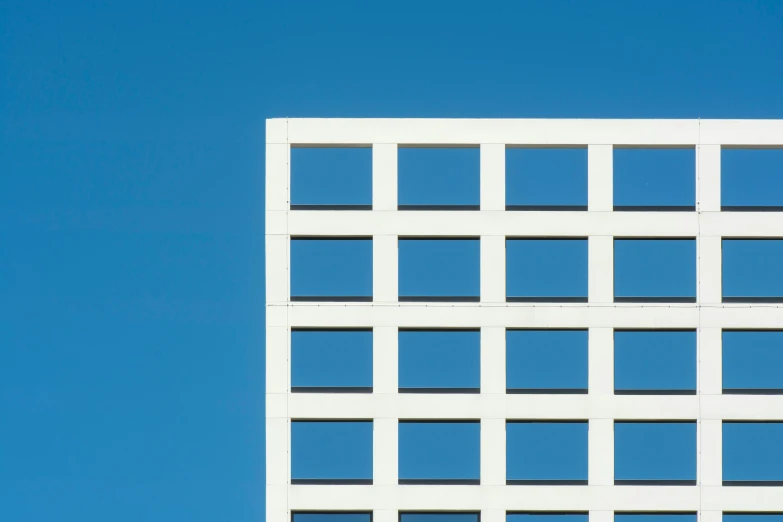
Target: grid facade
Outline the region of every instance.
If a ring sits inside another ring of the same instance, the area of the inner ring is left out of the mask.
[[[266,395],[267,521],[290,521],[291,513],[309,511],[372,511],[374,522],[397,522],[399,511],[480,511],[482,522],[503,522],[508,511],[589,511],[590,522],[612,522],[615,511],[697,512],[701,522],[719,522],[723,512],[783,512],[783,487],[772,484],[750,487],[724,486],[722,474],[722,421],[783,420],[783,395],[723,395],[721,347],[723,329],[783,329],[783,307],[773,302],[723,302],[721,286],[722,238],[783,238],[783,212],[721,212],[721,148],[783,147],[783,120],[510,120],[276,119],[267,121],[266,166]],[[589,330],[588,393],[583,395],[507,394],[505,387],[506,328],[577,328]],[[695,395],[615,395],[613,381],[614,329],[694,329],[697,333],[697,389]],[[397,388],[399,328],[468,328],[480,329],[480,394],[400,394]],[[291,393],[291,328],[359,327],[373,329],[373,390],[369,394]],[[588,298],[586,303],[534,303],[506,302],[506,238],[521,237],[586,237],[588,241]],[[696,303],[615,303],[613,269],[614,238],[695,238],[697,255]],[[615,485],[614,474],[614,420],[689,420],[697,423],[697,476],[695,485]],[[588,420],[588,485],[506,485],[506,420],[548,420]],[[400,302],[398,299],[398,237],[480,237],[480,302]],[[289,266],[291,237],[372,237],[372,302],[301,302],[291,300]],[[617,147],[695,147],[696,211],[613,212],[613,149]],[[291,420],[358,419],[373,421],[373,476],[371,485],[291,484]],[[398,420],[441,419],[480,421],[480,485],[398,484]],[[397,146],[467,146],[480,148],[480,210],[397,210]],[[588,211],[505,211],[505,150],[512,147],[586,147],[588,152]],[[290,210],[290,149],[299,146],[372,147],[372,210],[338,211]]]

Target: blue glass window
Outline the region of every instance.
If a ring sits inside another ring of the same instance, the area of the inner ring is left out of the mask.
[[[372,466],[373,430],[372,421],[291,421],[291,471],[292,481],[302,483],[313,482],[338,483],[346,481],[368,483],[372,482]]]
[[[621,484],[649,484],[665,482],[685,484],[695,484],[696,476],[696,422],[664,422],[660,421],[638,422],[616,421],[614,430],[615,440],[615,482]]]
[[[359,391],[372,391],[372,330],[293,330],[291,344],[292,355],[291,366],[293,391],[324,391],[323,388],[352,389]]]
[[[401,330],[399,334],[399,388],[403,391],[451,390],[462,391],[478,391],[480,387],[480,330]]]
[[[372,148],[291,148],[291,204],[294,209],[298,206],[303,208],[325,206],[372,207]]]
[[[324,239],[291,238],[291,300],[328,300],[332,299],[368,301],[372,301],[372,239]]]
[[[614,200],[615,210],[621,210],[632,207],[646,207],[650,209],[665,207],[681,210],[695,210],[695,149],[649,149],[615,148],[613,165],[614,177]]]
[[[587,302],[588,281],[587,250],[587,239],[506,239],[506,289],[507,301],[516,301],[533,302],[540,301]]]
[[[508,392],[515,393],[545,392],[560,393],[586,393],[588,386],[588,330],[507,330],[506,335],[506,387]]]
[[[537,484],[542,483],[587,484],[588,472],[588,421],[557,422],[537,421],[508,421],[506,427],[507,450],[506,459],[507,481],[512,484]]]
[[[687,394],[696,392],[697,359],[696,354],[696,331],[627,331],[617,330],[614,335],[614,359],[615,393],[680,393]]]

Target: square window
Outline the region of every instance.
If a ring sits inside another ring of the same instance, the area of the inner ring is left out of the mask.
[[[506,210],[587,210],[587,148],[506,148]]]
[[[478,302],[480,290],[480,246],[479,239],[447,239],[401,238],[398,243],[399,257],[399,301],[455,301]]]
[[[291,152],[291,210],[323,209],[336,210],[341,209],[372,209],[372,148],[312,147],[302,148],[292,147]]]
[[[399,484],[479,484],[480,472],[480,421],[399,421]]]
[[[615,148],[613,156],[614,186],[614,210],[676,210],[691,211],[695,210],[695,148],[660,149]]]
[[[372,363],[372,330],[351,330],[347,329],[315,330],[291,330],[291,354],[292,392],[372,392]]]
[[[425,393],[429,392],[460,393],[478,393],[480,389],[480,330],[401,330],[398,337],[399,375],[399,391],[403,393]]]
[[[721,196],[722,210],[735,211],[745,210],[750,211],[779,210],[783,209],[783,149],[741,149],[721,148]]]
[[[627,331],[619,330],[614,332],[614,378],[616,394],[696,394],[697,359],[696,354],[696,332],[692,330],[686,331],[667,331],[663,330],[645,331]]]
[[[410,513],[401,512],[399,515],[399,522],[479,522],[481,516],[476,512],[441,512],[443,513],[433,512]]]
[[[506,462],[507,484],[529,485],[534,484],[586,485],[588,481],[588,421],[508,421],[506,425]]]
[[[293,484],[372,484],[372,472],[373,428],[372,421],[295,421],[291,421],[291,479]]]
[[[480,202],[480,148],[409,148],[399,147],[398,152],[398,193],[400,210],[478,210]]]
[[[291,238],[291,301],[372,301],[372,239],[356,238],[332,239]]]
[[[783,331],[768,330],[764,331],[724,331],[722,333],[722,354],[723,388],[723,394],[760,394],[764,393],[783,394]]]
[[[656,302],[689,303],[696,302],[696,243],[694,239],[614,239],[614,302]]]
[[[696,421],[616,421],[614,430],[615,440],[615,485],[696,485]]]
[[[587,302],[588,282],[587,253],[587,239],[560,238],[562,239],[506,239],[506,293],[508,302]]]
[[[723,421],[723,486],[743,485],[770,485],[779,486],[783,485],[783,421],[739,422]]]
[[[783,271],[780,267],[783,256],[783,239],[722,239],[722,284],[723,302],[733,303],[738,302],[783,302]]]
[[[292,512],[292,522],[372,522],[372,512]]]
[[[507,393],[588,393],[588,330],[506,330],[506,383]]]

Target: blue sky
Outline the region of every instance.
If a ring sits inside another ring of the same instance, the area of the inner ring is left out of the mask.
[[[0,7],[0,397],[0,487],[4,519],[24,521],[256,521],[264,518],[263,459],[263,210],[264,118],[289,116],[484,117],[783,117],[783,4],[763,1],[564,2],[410,2],[283,2],[239,0],[219,7],[207,1],[64,2],[6,0]],[[755,195],[740,187],[743,174],[724,179],[724,193],[737,196],[726,204],[743,204]],[[768,204],[780,204],[780,185],[757,195]],[[737,281],[737,292],[758,292],[758,280]],[[582,204],[582,195],[574,192],[565,203]]]

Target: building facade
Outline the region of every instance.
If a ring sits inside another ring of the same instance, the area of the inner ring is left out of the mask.
[[[721,201],[721,159],[724,149],[783,148],[783,121],[745,120],[618,120],[272,119],[266,123],[266,497],[268,522],[286,522],[299,512],[368,512],[374,522],[396,522],[401,513],[452,511],[479,513],[482,522],[504,522],[508,513],[547,512],[587,513],[591,522],[612,522],[619,512],[695,513],[702,522],[720,522],[725,512],[783,512],[783,480],[726,480],[723,464],[723,440],[727,424],[783,422],[783,397],[774,390],[723,390],[722,343],[726,331],[772,331],[783,328],[783,311],[776,296],[729,296],[722,289],[723,242],[742,238],[771,239],[783,237],[783,213],[770,208],[726,208]],[[480,388],[474,393],[400,393],[398,378],[399,329],[467,329],[480,332]],[[584,392],[509,393],[506,382],[507,330],[581,329],[587,331],[588,385]],[[693,393],[616,393],[614,373],[615,331],[694,331],[697,368]],[[398,148],[409,147],[473,147],[480,153],[480,208],[398,208]],[[506,208],[506,150],[515,147],[574,147],[587,149],[587,209]],[[372,386],[346,394],[325,389],[291,390],[291,332],[305,329],[363,329],[372,331]],[[371,147],[372,161],[372,200],[370,208],[292,206],[290,172],[292,147]],[[613,197],[613,155],[616,148],[685,148],[694,151],[695,205],[691,208],[616,208]],[[587,295],[576,298],[520,298],[507,295],[507,241],[522,238],[578,238],[587,241]],[[398,246],[401,238],[470,238],[480,245],[480,290],[475,297],[400,296]],[[480,433],[480,476],[464,481],[406,480],[398,470],[400,425],[406,422],[427,421],[473,422]],[[345,237],[371,239],[372,296],[333,296],[291,295],[291,242],[300,239]],[[695,242],[696,287],[692,297],[617,296],[615,289],[615,241],[627,239],[687,239]],[[585,422],[588,466],[585,477],[573,480],[515,480],[507,474],[507,428],[510,422]],[[292,426],[298,421],[355,420],[371,423],[371,476],[355,480],[292,477]],[[617,423],[690,423],[695,429],[695,476],[680,480],[627,480],[616,477],[615,440]]]

